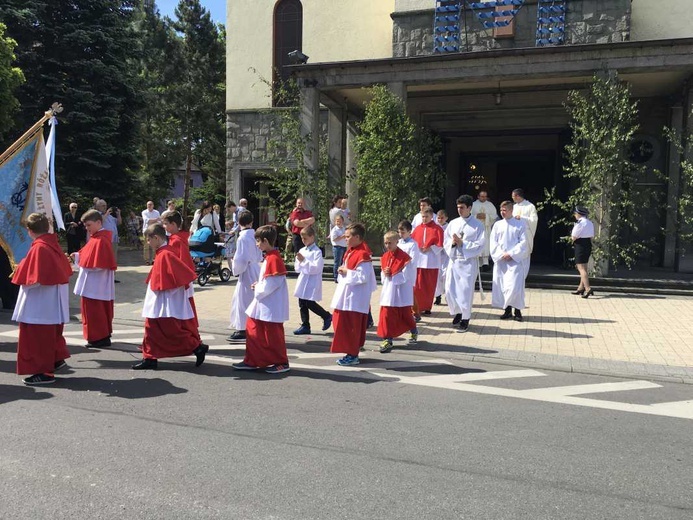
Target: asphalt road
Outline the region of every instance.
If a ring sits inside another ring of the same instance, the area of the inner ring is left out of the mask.
[[[135,372],[128,369],[139,357],[140,328],[116,326],[119,342],[107,350],[82,349],[78,323],[67,327],[73,357],[57,385],[26,388],[14,373],[16,327],[0,324],[0,519],[236,519],[621,519],[693,519],[693,385],[648,382],[483,364],[463,364],[440,357],[425,359],[397,349],[387,356],[368,351],[360,368],[338,368],[321,343],[291,352],[292,371],[284,376],[233,372],[229,364],[242,356],[243,346],[225,344],[222,337],[206,338],[213,347],[206,363],[196,370],[192,358],[160,361],[159,371]]]

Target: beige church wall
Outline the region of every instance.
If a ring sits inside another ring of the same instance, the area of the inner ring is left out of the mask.
[[[401,12],[421,10],[427,9],[431,9],[435,6],[435,2],[431,0],[395,0],[395,12]]]
[[[386,58],[392,56],[392,20],[390,16],[394,8],[394,0],[350,0],[346,2],[335,2],[339,9],[325,9],[326,0],[302,0],[304,10],[303,52],[310,57],[310,63]]]
[[[326,4],[336,6],[327,10],[325,0],[302,0],[303,10],[303,52],[310,57],[309,63],[386,58],[392,56],[392,22],[390,15],[394,9],[395,0],[354,0]],[[273,12],[276,2],[268,0],[227,0],[227,110],[236,110],[265,108],[271,106],[270,89],[260,78],[270,79],[272,75]]]
[[[636,41],[693,37],[693,2],[689,0],[632,0],[631,29],[631,40]]]
[[[227,22],[226,26],[227,40],[226,46],[227,56],[226,73],[227,77],[226,102],[226,110],[235,110],[271,107],[271,89],[261,81],[260,77],[270,80],[272,76],[272,60],[273,14],[274,2],[263,0],[264,8],[258,8],[259,0],[227,0]]]

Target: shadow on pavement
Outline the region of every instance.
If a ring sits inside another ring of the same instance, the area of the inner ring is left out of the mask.
[[[98,392],[111,397],[117,397],[125,399],[138,399],[158,397],[166,395],[180,394],[187,393],[188,389],[180,388],[175,386],[165,379],[155,378],[130,379],[126,380],[109,380],[91,377],[66,377],[61,379],[60,386],[73,391]]]
[[[610,294],[600,295],[597,293],[593,298],[600,299],[637,299],[642,300],[663,299],[667,298],[664,296],[658,295],[636,294],[625,293],[619,294],[612,293]]]
[[[0,405],[19,400],[43,400],[54,397],[51,393],[40,391],[33,387],[24,386],[19,379],[17,385],[8,385],[0,384]]]

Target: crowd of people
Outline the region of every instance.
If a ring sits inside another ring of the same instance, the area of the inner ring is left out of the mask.
[[[245,359],[232,367],[238,370],[261,370],[272,375],[290,371],[283,325],[290,317],[286,266],[277,246],[277,226],[265,225],[254,229],[254,218],[243,198],[237,206],[231,201],[226,206],[222,225],[221,208],[206,201],[195,213],[189,233],[183,230],[183,219],[171,201],[161,214],[150,200],[141,214],[145,261],[151,266],[141,315],[145,318],[141,360],[131,367],[135,370],[157,369],[159,359],[195,355],[195,366],[202,365],[209,347],[201,341],[193,290],[196,273],[187,242],[199,227],[208,227],[233,239],[228,245],[230,269],[238,279],[231,303],[229,342],[245,342]],[[395,230],[386,231],[382,239],[380,312],[377,327],[381,354],[392,351],[395,339],[407,333],[410,345],[419,341],[418,322],[445,298],[454,327],[461,332],[469,331],[476,282],[481,290],[480,271],[493,266],[492,306],[503,310],[500,319],[524,320],[525,286],[538,219],[536,209],[518,188],[496,209],[483,190],[475,201],[467,194],[456,198],[457,217],[448,222],[445,210],[434,212],[430,198],[419,199],[419,210],[411,220],[402,220]],[[27,218],[26,229],[33,242],[28,255],[19,265],[11,281],[20,287],[13,319],[19,323],[17,370],[28,386],[55,382],[55,372],[64,368],[69,354],[61,331],[69,320],[68,283],[72,270],[68,258],[79,268],[74,293],[80,297],[83,332],[87,347],[109,347],[111,343],[118,249],[117,226],[123,222],[119,208],[109,208],[103,199],[95,198],[93,207],[78,218],[76,203],[65,216],[68,240],[68,257],[64,254],[46,216],[35,212]],[[297,298],[301,323],[293,335],[311,334],[310,313],[319,316],[322,331],[334,330],[330,352],[344,354],[337,362],[341,366],[358,365],[368,329],[372,323],[371,298],[377,287],[372,251],[366,242],[366,229],[363,223],[353,223],[343,196],[335,196],[330,213],[330,239],[335,253],[334,280],[337,284],[330,306],[332,313],[321,306],[324,261],[323,252],[316,244],[315,218],[300,197],[287,222],[295,254],[293,267],[298,276],[293,295]],[[586,270],[594,231],[586,208],[577,207],[572,235],[581,282],[574,294],[587,298],[593,293]],[[131,211],[126,226],[140,222]]]

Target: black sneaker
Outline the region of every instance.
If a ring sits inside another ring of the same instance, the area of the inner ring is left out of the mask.
[[[131,367],[134,370],[154,370],[158,368],[158,361],[155,359],[144,359]]]
[[[431,315],[432,311],[431,313],[431,310],[424,310],[423,313],[423,315]]]
[[[523,321],[523,317],[521,312],[519,309],[515,309],[514,314],[514,318],[512,318],[516,321],[521,322]]]
[[[501,320],[505,320],[513,318],[512,317],[512,312],[511,307],[506,307],[505,312],[500,317]]]
[[[237,330],[229,336],[226,338],[227,342],[232,342],[245,341],[246,339],[246,332],[244,331],[239,331]]]
[[[203,343],[199,343],[201,344],[192,352],[197,357],[195,365],[197,367],[201,366],[205,362],[205,357],[209,349],[209,346]]]
[[[453,326],[459,324],[461,320],[461,314],[456,314],[453,319],[452,324]]]
[[[434,304],[438,306],[442,305],[441,300],[441,296],[436,296],[435,299]]]
[[[33,385],[43,385],[55,383],[55,377],[44,374],[36,374],[23,379],[24,384],[32,386]]]
[[[462,332],[467,332],[468,330],[469,324],[469,320],[461,320],[459,326],[459,331]]]
[[[88,348],[97,348],[110,347],[112,343],[111,342],[110,336],[105,338],[91,342],[88,342],[85,346]]]
[[[68,366],[66,362],[64,360],[60,360],[60,361],[55,362],[54,367],[54,372],[60,371]]]

